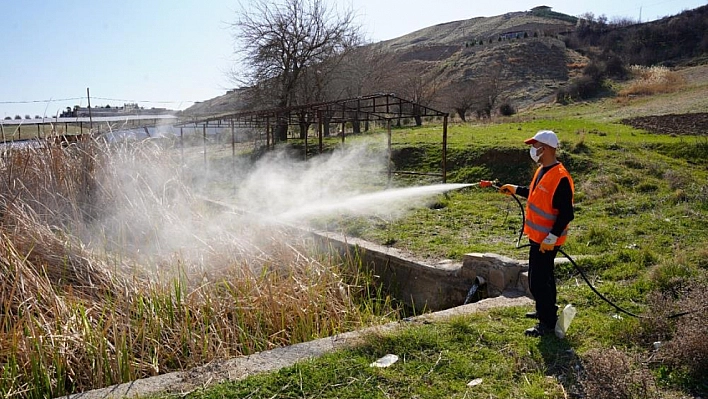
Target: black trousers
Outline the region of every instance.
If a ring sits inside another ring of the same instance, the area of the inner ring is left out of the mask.
[[[554,260],[559,248],[557,245],[554,250],[541,253],[539,244],[532,241],[529,252],[529,287],[532,295],[535,301],[536,312],[540,323],[550,328],[554,328],[557,320],[557,314],[558,308],[556,305],[557,294],[556,283],[554,273]]]

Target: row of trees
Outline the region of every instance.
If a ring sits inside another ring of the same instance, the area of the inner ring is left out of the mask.
[[[19,120],[24,119],[18,114],[14,116],[14,120]],[[28,114],[26,114],[24,118],[25,119],[32,119],[30,115]],[[7,116],[3,119],[6,120],[12,120],[13,118],[9,116]],[[41,119],[42,117],[38,115],[35,115],[34,118],[37,119]]]

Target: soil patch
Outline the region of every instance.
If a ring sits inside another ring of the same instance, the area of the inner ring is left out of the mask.
[[[621,123],[640,129],[643,129],[653,133],[662,134],[685,135],[708,135],[708,113],[687,113],[685,114],[674,114],[638,117],[621,119]]]

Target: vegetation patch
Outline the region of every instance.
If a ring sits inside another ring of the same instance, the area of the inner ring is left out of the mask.
[[[88,141],[70,147],[52,146],[7,151],[0,161],[0,260],[0,366],[0,395],[4,398],[36,398],[57,397],[174,371],[189,369],[215,360],[248,354],[323,337],[398,318],[400,308],[374,284],[374,277],[360,272],[358,261],[323,255],[313,243],[282,226],[259,222],[206,207],[184,183],[193,179],[157,143],[111,144],[99,141]]]

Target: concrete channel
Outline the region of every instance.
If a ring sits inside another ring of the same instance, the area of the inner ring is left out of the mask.
[[[473,313],[500,307],[533,305],[528,289],[527,267],[524,262],[489,253],[472,253],[465,255],[461,262],[447,260],[428,264],[403,253],[399,250],[330,232],[308,231],[309,235],[326,251],[334,251],[343,256],[354,256],[367,272],[374,274],[386,292],[422,314],[399,322],[378,326],[236,358],[218,361],[187,371],[175,372],[63,397],[76,399],[131,398],[160,394],[183,394],[225,381],[239,380],[257,373],[274,371],[314,357],[361,342],[362,337],[373,334],[383,334],[413,323],[443,320],[452,316]],[[463,304],[473,283],[485,281],[487,298],[474,303]],[[225,204],[209,201],[211,205],[232,208]]]

